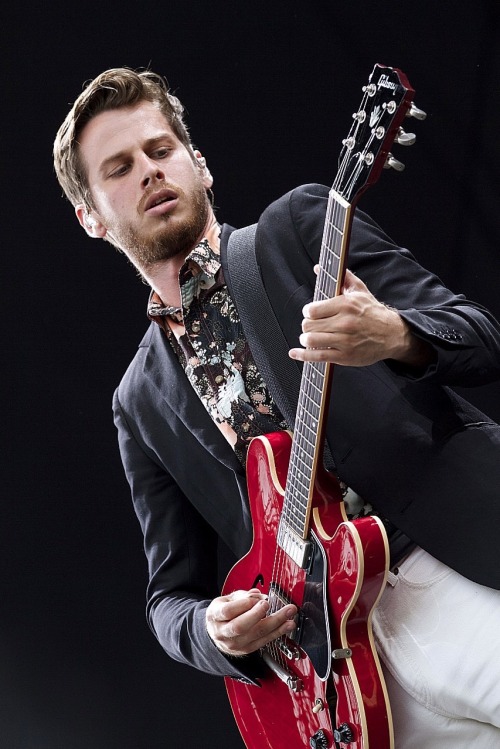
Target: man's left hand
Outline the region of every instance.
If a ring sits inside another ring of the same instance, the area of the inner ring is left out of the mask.
[[[392,359],[414,366],[422,366],[430,360],[430,347],[412,334],[410,328],[397,311],[378,301],[362,281],[347,270],[341,295],[326,300],[311,302],[303,308],[304,317],[300,342],[305,348],[290,349],[290,357],[302,361],[324,361],[349,366],[366,366],[385,359]]]

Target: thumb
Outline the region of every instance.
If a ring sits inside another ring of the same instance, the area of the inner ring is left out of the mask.
[[[346,269],[346,271],[342,291],[342,293],[348,293],[356,291],[358,292],[363,291],[367,291],[367,288],[363,281],[360,279],[353,273],[350,270]]]

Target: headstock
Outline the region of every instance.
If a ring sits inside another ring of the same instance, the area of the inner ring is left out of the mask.
[[[397,69],[376,64],[370,76],[367,85],[363,87],[363,97],[358,111],[353,114],[353,123],[347,138],[343,140],[343,146],[339,159],[339,170],[332,188],[350,203],[354,203],[368,186],[377,181],[383,168],[393,168],[399,171],[404,170],[404,165],[391,154],[390,149],[395,142],[403,146],[411,145],[415,142],[416,136],[403,130],[401,124],[406,116],[422,120],[427,116],[413,104],[414,91],[404,73]]]

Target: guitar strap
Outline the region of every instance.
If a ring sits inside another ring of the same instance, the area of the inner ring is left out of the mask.
[[[257,263],[255,249],[255,238],[257,223],[234,231],[229,236],[227,255],[228,282],[248,341],[252,343],[251,350],[256,363],[282,414],[292,430],[295,422],[295,411],[292,405],[298,402],[300,383],[300,369],[288,355],[289,346],[278,323],[263,284]],[[279,371],[279,381],[276,375]]]
[[[254,359],[282,414],[292,430],[294,426],[296,413],[294,404],[298,402],[300,388],[301,370],[298,364],[288,356],[289,346],[276,317],[264,287],[256,257],[255,246],[257,223],[232,232],[228,240],[226,261],[223,266],[229,288],[237,306],[239,315],[248,340],[253,342],[251,348]],[[326,468],[334,470],[334,462],[329,448],[325,440],[323,456]]]

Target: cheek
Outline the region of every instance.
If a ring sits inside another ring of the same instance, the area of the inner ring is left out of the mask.
[[[124,189],[117,189],[96,196],[96,201],[100,215],[110,223],[120,222],[132,218],[134,214],[134,205],[131,198]]]

